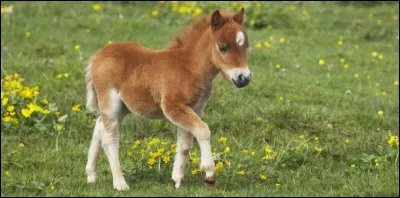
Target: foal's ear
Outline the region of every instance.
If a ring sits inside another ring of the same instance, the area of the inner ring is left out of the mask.
[[[240,24],[242,24],[244,16],[244,8],[242,7],[238,13],[234,15],[233,20]]]
[[[211,19],[211,25],[213,30],[217,30],[219,28],[223,26],[221,25],[223,25],[225,21],[221,15],[219,11],[220,10],[217,10],[213,12]]]

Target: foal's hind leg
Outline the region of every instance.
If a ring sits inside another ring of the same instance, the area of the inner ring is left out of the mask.
[[[185,163],[188,158],[190,149],[191,149],[193,142],[193,136],[190,132],[179,127],[178,126],[177,135],[178,136],[177,143],[177,149],[175,157],[174,166],[173,164],[172,178],[175,183],[175,188],[179,188],[182,180],[184,176]]]
[[[104,129],[104,126],[101,119],[101,116],[99,116],[96,121],[96,125],[95,126],[91,143],[88,154],[88,161],[86,166],[87,182],[89,183],[93,183],[97,182],[97,177],[96,170],[100,152],[101,150],[101,134]]]
[[[112,89],[107,92],[98,95],[99,99],[99,103],[102,115],[102,120],[104,125],[104,129],[101,134],[101,143],[104,150],[108,158],[112,173],[113,177],[113,185],[115,189],[120,190],[129,190],[129,186],[127,185],[125,180],[120,166],[119,157],[119,123],[122,119],[125,114],[123,104],[118,92],[114,89]]]

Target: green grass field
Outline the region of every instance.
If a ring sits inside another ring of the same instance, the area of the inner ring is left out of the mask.
[[[1,196],[399,196],[399,176],[398,152],[399,114],[399,7],[398,3],[359,4],[326,2],[275,2],[269,3],[280,11],[272,27],[260,29],[247,28],[251,49],[248,53],[249,66],[254,75],[250,85],[242,89],[235,88],[219,75],[215,81],[213,95],[206,108],[204,118],[212,132],[211,146],[220,154],[224,165],[217,174],[217,188],[213,190],[204,188],[203,173],[192,172],[198,167],[193,161],[187,164],[182,189],[174,190],[171,178],[173,154],[169,163],[158,162],[150,169],[147,162],[133,146],[138,139],[141,143],[138,149],[145,149],[145,143],[157,137],[170,146],[176,140],[176,127],[165,120],[148,120],[130,115],[121,124],[120,159],[130,191],[118,192],[113,189],[111,171],[104,152],[101,153],[98,168],[99,183],[91,185],[86,184],[85,166],[94,124],[93,120],[96,116],[85,111],[86,94],[84,78],[87,61],[90,56],[109,42],[133,41],[154,49],[163,49],[187,23],[165,23],[163,19],[149,15],[157,3],[100,3],[101,8],[98,12],[93,9],[93,2],[1,2],[1,75],[2,79]],[[29,92],[22,101],[6,95],[6,77],[12,74],[18,74],[24,79],[23,86],[39,86],[38,96],[28,99]],[[21,110],[31,102],[51,111],[43,114],[36,112],[27,117]],[[6,122],[13,111],[18,124]],[[8,14],[5,6],[13,5],[13,12]],[[285,23],[279,23],[284,16],[290,16]],[[195,142],[193,149],[198,155],[199,149]],[[197,154],[192,152],[193,160]],[[13,104],[16,110],[10,109]]]

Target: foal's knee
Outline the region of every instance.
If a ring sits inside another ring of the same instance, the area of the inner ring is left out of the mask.
[[[211,132],[207,124],[205,123],[201,123],[196,129],[192,131],[193,135],[195,136],[197,140],[204,140],[209,141],[211,137]]]

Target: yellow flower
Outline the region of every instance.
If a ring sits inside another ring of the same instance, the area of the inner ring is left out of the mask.
[[[63,77],[63,75],[62,74],[58,74],[57,77],[59,79]]]
[[[381,25],[382,24],[382,20],[378,19],[377,22],[378,25]]]
[[[375,57],[379,54],[375,51],[373,53],[372,51],[372,56]]]
[[[29,32],[25,32],[25,35],[27,38],[31,36],[31,33]]]
[[[280,187],[281,185],[282,184],[276,183],[276,187]]]
[[[79,51],[80,49],[80,45],[78,44],[77,43],[74,47],[76,51]]]
[[[322,152],[324,150],[321,148],[315,147],[315,150],[318,152]]]
[[[304,135],[300,135],[299,137],[302,141],[304,139]]]
[[[375,83],[376,87],[379,87],[380,85],[380,83]]]
[[[271,47],[268,41],[266,41],[263,43],[265,47],[270,48]]]
[[[341,40],[339,40],[337,44],[340,46],[342,46],[343,45],[343,41]]]
[[[13,112],[15,109],[16,108],[12,105],[11,105],[7,107],[7,111],[9,112]]]
[[[353,168],[356,168],[356,164],[353,164],[349,167]]]
[[[262,46],[260,42],[259,42],[254,46],[257,48],[261,48]]]
[[[231,162],[229,161],[225,161],[225,166],[231,167],[229,166],[231,166]]]
[[[147,162],[147,164],[149,164],[151,166],[157,161],[153,158],[149,158]]]
[[[269,36],[269,40],[272,41],[274,40],[274,37],[273,36]]]
[[[245,173],[245,171],[243,170],[241,170],[237,172],[237,174],[242,175],[246,174]]]
[[[261,180],[266,180],[267,178],[267,176],[263,174],[260,174],[259,176]]]
[[[399,145],[399,141],[397,136],[392,136],[388,139],[387,143],[391,146],[394,146],[396,143],[397,147]]]
[[[359,78],[359,74],[355,73],[357,74],[354,74],[354,78]]]
[[[60,114],[59,110],[58,112],[57,110],[54,114],[57,116],[61,115]]]
[[[218,162],[215,166],[215,171],[217,172],[221,170],[222,170],[222,169],[224,166],[222,162]]]
[[[382,96],[387,96],[387,94],[384,90],[382,93]]]
[[[284,38],[280,38],[279,42],[283,44],[285,41],[285,39]]]
[[[111,45],[113,43],[110,39],[108,42],[108,45]]]
[[[7,105],[8,101],[8,98],[3,98],[2,101],[2,106],[3,106]]]
[[[276,69],[280,69],[280,65],[278,63],[275,67]]]
[[[79,104],[77,104],[72,107],[72,111],[76,112],[80,112],[80,106],[82,105]]]
[[[255,156],[256,153],[255,152],[251,152],[250,154],[251,156]]]
[[[6,116],[2,118],[3,123],[4,122],[8,122],[14,124],[18,124],[18,120],[15,118],[8,116]],[[11,115],[11,116],[15,115],[15,113],[14,111]]]
[[[379,110],[378,113],[379,116],[383,116],[383,113],[385,113],[381,110]]]
[[[20,144],[19,142],[19,147],[22,148],[26,147],[25,146],[25,144],[21,142]]]
[[[64,77],[68,78],[69,76],[69,74],[68,73],[64,73]]]
[[[245,153],[247,154],[249,151],[245,149],[244,149],[240,152]]]
[[[197,156],[196,158],[192,158],[192,163],[195,165],[199,164],[199,159]]]
[[[224,152],[225,153],[229,153],[231,151],[230,147],[225,147]]]
[[[319,139],[316,135],[314,138],[314,141],[318,141]]]
[[[319,60],[319,65],[324,65],[325,63],[326,62],[322,59]]]
[[[260,122],[264,120],[260,117],[256,117],[258,118],[256,120]]]
[[[399,84],[398,80],[394,80],[394,84],[393,82],[394,86],[398,86]]]
[[[56,124],[56,130],[59,131],[63,131],[61,130],[65,127],[61,124]]]
[[[374,13],[369,13],[368,16],[371,20],[374,16]]]
[[[5,176],[10,177],[11,175],[10,171],[5,171]]]
[[[151,13],[152,16],[158,16],[159,15],[159,11],[157,10],[153,10]]]
[[[94,11],[99,11],[101,8],[100,4],[96,3],[95,4],[94,3],[92,7]]]
[[[250,22],[250,26],[253,26],[255,24],[255,20],[253,19],[251,19]]]
[[[170,161],[170,157],[168,156],[162,156],[162,159],[165,164],[168,164]]]
[[[349,144],[347,143],[350,143],[350,141],[351,140],[347,139],[346,138],[345,143]]]
[[[193,12],[192,16],[194,16],[194,17],[202,13],[203,12],[202,9],[198,8],[195,8]]]
[[[309,15],[307,11],[304,9],[302,11],[302,15],[304,16],[308,16]]]
[[[227,138],[223,136],[222,136],[218,139],[218,143],[219,142],[225,145],[227,141]]]
[[[196,175],[200,172],[199,171],[198,169],[194,169],[193,171],[192,169],[192,175]]]
[[[56,189],[55,188],[54,185],[51,185],[50,188],[52,190]]]
[[[32,112],[28,109],[24,108],[25,109],[21,109],[21,112],[24,117],[29,118],[31,116]]]
[[[340,60],[341,63],[344,63],[345,61],[344,57],[343,59],[342,57]]]
[[[282,101],[284,99],[281,95],[279,98],[279,101]]]
[[[91,29],[87,28],[86,31],[86,33],[90,33],[91,31]]]
[[[160,156],[162,156],[157,152],[150,152],[149,154],[150,158],[156,158]]]
[[[372,77],[368,75],[366,78],[368,79],[366,80],[370,80],[371,78]]]
[[[264,147],[264,151],[267,153],[271,153],[272,151],[271,147],[267,145],[267,146]]]
[[[378,57],[379,60],[383,60],[383,55],[381,54],[379,54]]]

